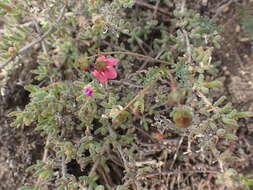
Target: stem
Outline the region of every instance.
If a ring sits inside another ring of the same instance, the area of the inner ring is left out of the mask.
[[[163,64],[170,65],[171,63],[169,62],[160,60],[152,57],[137,53],[126,51],[114,51],[110,52],[101,52],[92,56],[86,57],[89,59],[94,58],[101,55],[105,55],[118,54],[133,55],[131,56],[139,57],[150,60],[156,62]]]
[[[101,52],[92,56],[87,57],[87,59],[95,58],[96,57],[102,55],[120,54],[130,55],[132,56],[139,57],[156,62],[166,65],[171,65],[172,63],[165,61],[160,60],[152,57],[137,53],[133,52],[125,51],[114,51],[110,52]],[[176,83],[172,74],[171,70],[167,68],[165,68],[165,73],[166,71],[168,75],[170,80],[171,84],[172,91],[176,91]]]
[[[154,80],[147,86],[139,92],[138,93],[122,110],[117,114],[119,115],[125,111],[138,99],[140,95],[144,95],[158,80],[160,76],[158,77]]]
[[[47,163],[48,151],[48,146],[50,142],[51,138],[51,135],[48,135],[45,146],[43,156],[42,162],[45,164]],[[39,176],[36,182],[35,187],[36,188],[40,188],[42,180]]]
[[[205,102],[209,109],[210,108],[212,108],[208,110],[210,111],[213,110],[217,112],[219,112],[219,110],[215,107],[213,105],[202,92],[198,90],[197,93],[198,96]]]
[[[164,68],[165,71],[168,75],[168,77],[170,81],[171,85],[171,89],[172,91],[176,91],[177,89],[177,87],[176,82],[171,72],[168,68]]]

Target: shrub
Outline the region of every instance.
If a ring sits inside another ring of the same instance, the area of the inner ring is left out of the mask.
[[[237,119],[252,116],[249,112],[237,112],[218,90],[222,85],[224,78],[218,76],[220,62],[213,60],[212,55],[215,48],[219,48],[219,28],[207,18],[180,5],[167,15],[164,10],[156,9],[145,10],[136,2],[128,0],[105,1],[101,0],[59,1],[50,0],[46,2],[29,1],[30,5],[21,1],[16,4],[6,1],[0,6],[5,17],[12,20],[5,24],[1,38],[1,66],[11,73],[20,64],[24,64],[27,57],[22,54],[35,55],[32,60],[39,65],[33,70],[35,83],[28,85],[24,88],[30,92],[30,101],[24,109],[10,113],[10,117],[17,117],[11,125],[18,127],[29,126],[40,132],[46,139],[43,159],[29,168],[39,178],[33,187],[25,187],[21,189],[45,189],[49,183],[54,183],[55,188],[62,189],[139,189],[155,189],[158,185],[162,186],[167,175],[210,173],[218,176],[225,175],[229,168],[228,159],[233,158],[224,148],[220,148],[218,144],[237,139],[235,132],[238,127]],[[117,78],[105,74],[106,61],[96,59],[103,55],[106,59],[113,58],[120,61],[114,67],[117,73]],[[200,169],[188,163],[193,158],[204,164],[207,157],[211,157],[212,163],[218,162],[218,166]],[[81,174],[75,177],[67,172],[67,164],[75,160],[81,166]],[[101,72],[100,75],[107,75],[108,82],[102,82],[94,71]],[[163,5],[172,6],[170,1],[162,1]],[[181,183],[178,188],[187,187],[187,182]]]

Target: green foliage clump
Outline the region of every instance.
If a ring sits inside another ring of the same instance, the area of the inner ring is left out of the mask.
[[[253,24],[253,16],[250,9],[242,9],[240,13],[240,18],[243,29],[248,36],[249,36],[252,41],[253,38],[253,34],[252,30]]]

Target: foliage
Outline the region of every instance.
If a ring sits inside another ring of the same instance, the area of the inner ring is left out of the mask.
[[[3,8],[1,14],[12,21],[5,24],[0,44],[1,50],[1,61],[11,60],[4,66],[25,64],[26,56],[21,55],[20,50],[39,36],[49,32],[46,37],[27,50],[27,55],[33,55],[32,60],[38,66],[32,71],[35,75],[34,83],[24,87],[30,94],[30,101],[24,109],[10,113],[10,117],[17,117],[11,126],[20,127],[32,127],[45,137],[46,143],[43,160],[29,167],[39,179],[33,187],[23,187],[23,189],[44,189],[53,180],[57,189],[76,189],[80,188],[92,190],[107,189],[125,190],[130,189],[154,189],[161,184],[160,177],[165,181],[166,176],[158,173],[178,174],[172,170],[184,173],[192,171],[195,175],[202,172],[189,165],[186,160],[200,157],[199,162],[205,163],[208,156],[216,165],[210,169],[216,174],[217,182],[231,166],[226,161],[233,157],[217,144],[236,140],[235,130],[239,127],[238,119],[252,116],[252,113],[236,111],[223,95],[217,93],[224,79],[217,77],[219,62],[212,59],[213,50],[220,47],[218,29],[209,19],[183,7],[179,10],[175,9],[169,16],[160,12],[155,14],[152,10],[143,10],[132,0],[105,1],[101,0],[59,1],[50,0],[46,2],[30,1],[21,1],[16,4],[7,1],[2,2],[13,9]],[[116,58],[120,60],[117,66],[118,79],[101,85],[93,74],[84,68],[94,63],[98,54]],[[74,160],[80,165],[82,175],[74,176],[67,172],[66,166]],[[93,96],[88,96],[82,91],[85,86],[93,89]],[[188,118],[187,123],[181,129],[176,121],[185,122],[185,114]],[[150,151],[148,144],[155,146],[155,154]],[[179,189],[190,184],[186,182],[179,185]],[[32,6],[29,16],[25,11]],[[165,0],[161,4],[166,5],[171,1]],[[10,67],[7,72],[12,72],[14,67]],[[36,21],[29,23],[29,17]],[[248,183],[247,178],[241,178]],[[157,153],[162,156],[156,158]],[[181,147],[183,143],[187,148]]]
[[[243,29],[248,36],[249,36],[252,41],[253,38],[252,28],[253,26],[253,16],[250,9],[242,9],[240,13],[240,18]]]

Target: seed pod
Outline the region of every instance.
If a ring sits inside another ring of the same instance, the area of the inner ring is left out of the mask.
[[[188,108],[176,108],[173,112],[172,114],[173,120],[175,123],[177,127],[182,128],[186,128],[190,126],[192,122],[193,115],[190,109]]]

